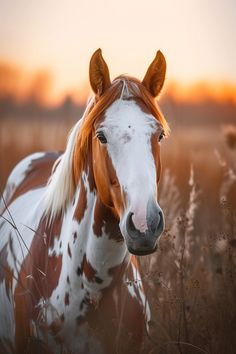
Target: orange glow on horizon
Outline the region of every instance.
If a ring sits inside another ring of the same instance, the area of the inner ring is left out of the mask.
[[[34,72],[30,72],[18,66],[4,62],[0,63],[0,100],[11,96],[14,102],[23,103],[31,100],[42,106],[55,107],[62,103],[68,96],[75,103],[81,105],[85,104],[91,92],[89,82],[79,83],[77,87],[67,87],[61,88],[55,86],[55,76],[48,70],[38,70]],[[236,85],[232,83],[224,81],[219,82],[201,81],[189,84],[184,84],[177,81],[169,81],[166,85],[164,96],[170,97],[179,102],[186,102],[195,103],[202,102],[206,100],[213,100],[221,103],[226,102],[232,102],[236,105]]]
[[[86,102],[90,91],[88,83],[80,84],[78,82],[78,87],[62,88],[60,89],[55,87],[55,77],[48,69],[42,69],[35,71],[28,71],[12,63],[0,62],[0,101],[9,98],[18,103],[24,103],[30,100],[35,101],[38,105],[52,108],[57,106],[67,98],[65,97],[69,97],[76,103],[82,105]]]
[[[166,95],[168,95],[178,102],[182,102],[197,103],[203,102],[209,100],[215,101],[220,103],[229,102],[236,104],[236,85],[232,83],[224,81],[217,82],[207,81],[201,81],[189,84],[182,84],[178,82],[174,81],[169,83],[168,87],[166,90]]]
[[[0,22],[0,36],[1,40],[0,55],[0,61],[14,62],[21,67],[29,69],[32,73],[24,72],[16,81],[16,90],[14,94],[19,99],[27,98],[30,92],[34,94],[34,99],[43,104],[57,104],[66,95],[71,94],[77,101],[84,101],[87,90],[89,61],[93,53],[97,48],[101,48],[111,73],[111,79],[125,72],[141,79],[159,48],[166,57],[167,65],[167,78],[171,80],[175,79],[181,88],[181,98],[179,92],[175,92],[175,96],[181,99],[189,95],[184,93],[183,82],[195,82],[202,79],[207,82],[224,80],[236,84],[236,72],[235,68],[236,54],[236,47],[231,44],[235,41],[236,28],[235,13],[236,4],[234,0],[219,1],[209,0],[187,1],[189,0],[174,1],[170,0],[159,2],[155,0],[142,1],[110,0],[90,1],[74,0],[69,2],[64,0],[59,1],[55,0],[47,1],[25,0],[13,2],[8,0],[2,0],[1,7],[2,18]],[[222,93],[217,91],[211,84],[210,91],[214,92],[214,97],[232,97],[232,90],[228,85],[222,84]],[[200,89],[193,91],[194,99],[200,99]],[[46,73],[41,71],[40,68],[48,68]],[[37,69],[38,77],[32,78]],[[8,86],[8,90],[15,90]]]

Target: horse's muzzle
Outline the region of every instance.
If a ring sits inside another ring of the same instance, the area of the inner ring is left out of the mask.
[[[156,251],[157,247],[157,241],[164,229],[164,216],[161,208],[157,205],[154,210],[148,213],[147,218],[147,230],[144,232],[137,230],[133,222],[132,217],[133,213],[129,213],[126,220],[126,228],[128,236],[126,239],[128,249],[130,253],[141,256],[150,254]]]

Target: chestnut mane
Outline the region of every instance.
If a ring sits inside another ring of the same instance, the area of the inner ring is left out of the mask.
[[[110,86],[101,97],[94,97],[89,103],[81,120],[75,125],[70,134],[65,152],[60,159],[56,161],[53,175],[51,176],[45,197],[46,204],[45,213],[49,215],[51,220],[63,209],[73,196],[79,183],[82,173],[85,169],[87,160],[88,150],[93,130],[94,124],[104,113],[107,109],[115,100],[131,98],[141,100],[148,110],[161,124],[164,130],[166,137],[169,133],[169,128],[168,124],[160,110],[155,99],[142,84],[138,79],[126,76],[119,76],[114,80]]]

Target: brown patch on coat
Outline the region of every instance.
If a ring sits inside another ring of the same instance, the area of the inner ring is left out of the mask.
[[[89,262],[86,257],[86,255],[84,255],[83,258],[81,268],[87,279],[92,282],[93,280],[94,282],[94,278],[96,274],[96,271]]]
[[[96,203],[94,213],[94,218],[93,231],[96,236],[101,237],[102,235],[102,228],[105,224],[105,219],[104,221],[105,216],[103,212],[105,208],[102,208],[103,204],[101,202],[99,196],[96,201]]]
[[[81,269],[82,273],[83,274],[85,275],[88,280],[88,281],[92,282],[96,282],[96,283],[100,284],[104,281],[102,279],[97,276],[97,272],[96,271],[89,262],[86,257],[86,255],[84,255],[83,258],[80,269]],[[78,274],[78,269],[77,272]]]
[[[70,303],[70,297],[68,292],[65,293],[64,302],[67,307]]]
[[[80,186],[79,197],[76,208],[75,212],[73,217],[79,222],[83,219],[85,212],[87,208],[87,198],[85,186],[83,181],[81,177]]]
[[[62,314],[52,322],[48,328],[49,332],[51,332],[53,335],[57,343],[61,343],[61,338],[60,340],[59,334],[63,327],[65,318],[64,319],[64,314]]]
[[[0,254],[1,265],[0,268],[0,282],[3,282],[5,278],[7,269],[10,269],[7,260],[8,256],[7,245],[6,243],[5,246],[1,249]]]
[[[0,254],[0,283],[2,283],[5,279],[5,286],[8,299],[11,301],[10,297],[12,289],[13,277],[13,271],[10,267],[7,261],[8,256],[8,252],[7,247],[8,249],[8,243],[1,249]]]
[[[123,237],[120,231],[119,225],[119,221],[114,215],[114,214],[111,209],[105,206],[102,202],[98,196],[96,203],[94,213],[94,219],[93,230],[94,234],[98,237],[102,237],[102,229],[104,226],[104,230],[110,239],[114,239],[119,242],[123,241]]]
[[[36,322],[41,308],[37,306],[41,298],[42,299],[46,299],[50,297],[54,289],[57,287],[60,276],[62,265],[62,255],[57,256],[55,255],[48,256],[49,248],[53,246],[55,238],[59,236],[60,234],[62,219],[58,216],[54,221],[52,225],[48,225],[47,219],[42,218],[34,237],[28,254],[25,258],[18,276],[18,282],[14,293],[15,307],[16,336],[15,334],[17,352],[23,353],[30,335],[30,324],[32,320]]]
[[[53,165],[58,158],[61,154],[57,152],[47,152],[43,157],[31,160],[27,170],[25,172],[25,177],[10,197],[10,199],[6,201],[7,205],[10,205],[16,198],[25,193],[33,189],[42,187],[46,185],[51,174]]]

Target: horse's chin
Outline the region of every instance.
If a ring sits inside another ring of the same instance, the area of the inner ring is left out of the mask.
[[[144,256],[149,255],[155,252],[156,252],[157,248],[157,243],[153,248],[135,249],[131,248],[133,247],[128,247],[128,250],[131,254],[139,256]]]

